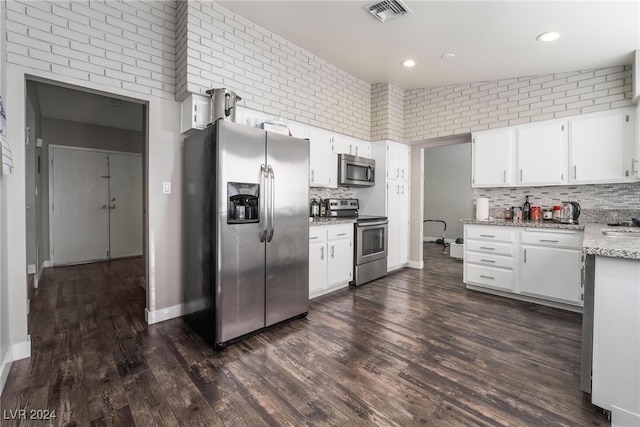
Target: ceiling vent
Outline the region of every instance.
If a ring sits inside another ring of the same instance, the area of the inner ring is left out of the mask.
[[[368,11],[377,19],[381,22],[383,22],[400,17],[412,12],[402,0],[384,0],[364,6],[364,8]]]

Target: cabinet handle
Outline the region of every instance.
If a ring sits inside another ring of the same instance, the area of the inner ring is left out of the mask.
[[[575,165],[573,166],[574,172],[574,180],[577,179],[577,166]]]
[[[540,239],[538,240],[541,242],[558,243],[560,242],[557,240]]]
[[[526,263],[526,255],[527,251],[528,250],[524,249],[524,261],[522,262]]]
[[[490,279],[492,280],[496,278],[492,276],[480,275],[481,278]]]
[[[520,169],[520,180],[522,183],[523,177],[523,169]]]
[[[636,159],[632,158],[631,163],[631,171],[632,175],[637,173],[636,164],[637,166],[638,160],[639,159]]]
[[[403,184],[401,187],[402,189],[401,194],[404,194],[405,190],[404,192],[405,189],[405,187]]]
[[[406,177],[405,176],[405,171],[406,170],[402,169],[402,178]]]
[[[399,185],[397,185],[397,189],[396,194],[399,194]]]
[[[506,170],[504,170],[503,175],[503,182],[507,183],[506,182],[507,180],[506,177],[507,173]]]
[[[311,240],[318,239],[317,235],[316,237],[310,237],[309,240]]]
[[[349,147],[349,154],[353,154],[352,151],[352,144],[350,144]]]
[[[348,234],[346,233],[341,233],[337,234],[337,236],[345,236]]]
[[[481,249],[488,250],[495,250],[495,248],[491,247],[480,247]]]
[[[497,262],[494,260],[481,259],[482,262],[493,263]]]
[[[313,169],[311,172],[311,182],[315,182],[315,172]]]
[[[333,244],[331,247],[331,258],[334,258],[335,252],[335,247]]]
[[[398,167],[396,170],[396,176],[397,178],[400,177],[400,171],[399,173],[400,169]]]
[[[321,247],[321,254],[320,259],[323,260],[324,260],[324,247],[325,246]]]
[[[564,181],[564,173],[562,173],[561,176],[561,180]]]
[[[491,238],[495,238],[495,235],[492,235],[482,234],[479,236],[484,237]]]
[[[360,147],[356,146],[355,149],[355,154],[357,157],[358,153],[358,148]]]

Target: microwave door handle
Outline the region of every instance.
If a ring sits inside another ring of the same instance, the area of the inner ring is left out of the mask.
[[[366,174],[367,182],[373,182],[373,169],[370,165],[369,167],[368,165]]]

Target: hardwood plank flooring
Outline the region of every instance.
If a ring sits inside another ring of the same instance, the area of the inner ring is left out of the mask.
[[[73,425],[78,426],[272,426],[329,425],[352,426],[608,426],[606,418],[579,389],[581,315],[467,290],[462,283],[462,263],[443,255],[439,246],[425,243],[425,269],[403,269],[360,287],[343,290],[312,300],[308,317],[256,335],[216,353],[179,318],[149,326],[144,322],[143,264],[139,258],[45,270],[38,289],[33,289],[29,325],[32,342],[32,358],[13,363],[1,400],[3,426]],[[16,409],[55,411],[57,418],[49,421],[6,419]]]

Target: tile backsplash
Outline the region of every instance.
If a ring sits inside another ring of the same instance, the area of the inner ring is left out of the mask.
[[[344,187],[332,188],[310,187],[310,200],[315,199],[330,199],[328,198],[340,199],[357,198],[352,188]]]
[[[581,206],[581,223],[598,222],[611,223],[628,220],[633,217],[640,217],[640,182],[638,183],[606,184],[550,187],[483,188],[474,190],[474,198],[483,197],[489,198],[490,215],[494,217],[501,217],[505,209],[514,206],[522,206],[526,195],[530,195],[530,204],[545,207],[559,205],[564,201],[577,201]]]

